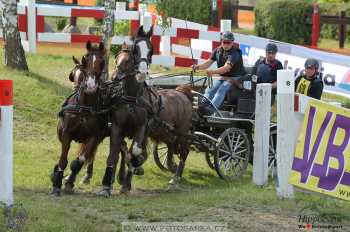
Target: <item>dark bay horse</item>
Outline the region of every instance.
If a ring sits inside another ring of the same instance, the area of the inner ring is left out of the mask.
[[[104,58],[105,50],[103,43],[100,43],[98,47],[93,47],[89,41],[86,46],[87,50],[87,54],[83,56],[81,62],[73,57],[75,65],[69,76],[70,81],[74,82],[75,91],[67,100],[61,111],[57,129],[58,138],[61,144],[61,154],[58,162],[55,166],[51,178],[53,185],[52,195],[60,195],[62,183],[63,173],[68,163],[67,158],[70,146],[72,140],[82,143],[77,158],[71,162],[70,166],[71,172],[65,184],[65,190],[70,193],[74,186],[74,182],[78,173],[82,167],[84,163],[90,163],[93,161],[97,147],[102,140],[109,134],[108,129],[108,123],[106,115],[93,114],[98,111],[101,104],[101,99],[99,93],[99,88],[102,82],[101,77],[103,68],[105,64]]]
[[[135,168],[139,167],[143,163],[147,156],[146,145],[147,140],[146,133],[148,118],[148,111],[140,101],[140,97],[143,95],[144,80],[145,74],[137,71],[133,54],[131,55],[127,45],[123,44],[121,52],[116,57],[116,69],[112,77],[113,81],[120,84],[123,90],[123,94],[114,100],[114,109],[110,112],[110,117],[112,125],[110,135],[110,151],[106,163],[106,168],[102,183],[104,188],[98,194],[99,196],[110,197],[112,186],[117,164],[119,159],[119,154],[122,148],[122,145],[124,138],[128,137],[133,140],[131,147],[127,153],[125,160],[122,160],[123,167],[126,162],[128,165],[127,175],[122,174],[122,187],[121,191],[124,192],[131,190],[131,183]]]
[[[168,89],[156,91],[146,85],[141,100],[144,99],[142,103],[148,107],[146,108],[152,108],[150,114],[149,132],[148,134],[153,141],[158,143],[161,142],[165,143],[171,151],[167,154],[180,154],[180,161],[179,165],[176,169],[176,173],[169,183],[174,184],[178,182],[181,178],[189,150],[189,145],[187,142],[187,136],[192,125],[192,91],[190,86],[180,86],[175,89]],[[134,57],[137,72],[144,73],[143,79],[145,80],[150,66],[153,49],[150,41],[153,27],[148,33],[144,33],[142,27],[140,27],[135,41],[131,48],[131,53]],[[168,165],[173,165],[173,156],[168,157]]]
[[[116,134],[111,133],[111,142],[111,150],[107,162],[106,172],[103,181],[104,189],[98,194],[104,196],[110,196],[111,185],[108,176],[113,176],[113,171],[118,161],[118,148],[122,138],[118,138],[118,134],[127,135],[131,125],[137,128],[132,124],[137,122],[140,129],[132,131],[137,134],[133,141],[132,150],[126,160],[128,167],[128,172],[123,182],[122,192],[130,191],[131,187],[131,180],[134,168],[145,160],[147,156],[145,152],[146,140],[144,137],[150,135],[152,139],[158,142],[164,142],[176,153],[180,153],[180,162],[175,175],[169,183],[174,184],[178,182],[181,178],[189,151],[186,135],[188,135],[191,127],[192,115],[192,94],[190,86],[181,86],[173,90],[162,90],[156,92],[144,83],[151,60],[152,48],[149,44],[150,33],[140,38],[129,48],[124,44],[122,50],[116,58],[116,68],[113,75],[113,79],[123,81],[126,88],[131,87],[131,90],[125,90],[134,96],[137,100],[138,105],[128,106],[125,109],[119,108],[120,112],[116,112],[111,122],[116,121],[115,126],[112,130]],[[144,142],[140,148],[137,139]],[[145,127],[143,120],[148,120],[147,128]],[[136,157],[142,157],[140,162]],[[150,121],[154,122],[150,127]],[[143,156],[137,155],[142,152]],[[140,115],[149,116],[146,118]],[[142,60],[145,64],[141,65]],[[148,132],[151,127],[152,129]],[[143,46],[138,45],[143,44]]]

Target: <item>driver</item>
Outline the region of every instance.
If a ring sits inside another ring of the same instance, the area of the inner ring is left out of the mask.
[[[199,65],[193,65],[192,67],[194,71],[201,70],[206,70],[207,76],[211,77],[216,74],[220,76],[218,79],[214,80],[212,87],[205,90],[205,97],[211,100],[215,107],[220,107],[225,99],[226,94],[230,89],[233,83],[232,81],[246,74],[243,64],[242,54],[241,50],[234,47],[234,37],[233,32],[227,31],[222,34],[221,39],[221,45],[212,52],[211,58]],[[207,70],[216,60],[218,69]],[[208,114],[213,113],[214,108],[210,107],[205,108]]]

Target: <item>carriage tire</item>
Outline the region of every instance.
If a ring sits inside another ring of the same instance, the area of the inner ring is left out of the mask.
[[[161,170],[165,171],[169,171],[173,173],[175,173],[178,165],[174,162],[173,163],[170,168],[168,166],[166,162],[166,157],[173,156],[173,160],[175,158],[173,154],[169,154],[169,150],[166,144],[162,143],[153,143],[153,154],[154,160],[156,164]]]
[[[205,151],[205,158],[207,163],[210,168],[210,169],[215,170],[215,163],[214,165],[215,159],[215,154],[212,152],[207,151],[206,153]]]
[[[231,181],[231,180],[235,180],[242,176],[245,172],[247,168],[249,161],[251,150],[251,144],[246,133],[242,130],[235,128],[227,128],[220,136],[216,148],[216,152],[214,158],[214,166],[216,171],[220,178]],[[228,165],[230,165],[230,169],[226,169]]]

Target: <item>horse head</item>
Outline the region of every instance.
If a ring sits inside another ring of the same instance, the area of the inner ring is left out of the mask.
[[[153,28],[152,26],[148,32],[144,32],[143,26],[140,26],[136,35],[133,39],[132,51],[134,56],[136,67],[136,73],[137,71],[136,77],[138,81],[145,81],[145,80],[148,75],[149,70],[152,59],[153,51],[153,47],[151,41],[151,37],[153,33]]]

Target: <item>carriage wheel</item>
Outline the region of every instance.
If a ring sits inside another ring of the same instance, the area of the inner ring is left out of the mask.
[[[206,152],[205,153],[205,158],[208,165],[211,169],[215,169],[215,163],[214,165],[215,159],[215,153],[208,151]]]
[[[218,140],[216,153],[214,161],[215,169],[217,173],[220,177],[224,179],[231,180],[235,179],[241,176],[246,170],[249,160],[251,146],[247,136],[243,131],[236,128],[228,128],[221,134]]]
[[[174,173],[176,172],[179,161],[179,156],[177,155],[173,156],[175,155],[170,151],[169,150],[167,145],[163,143],[153,143],[153,152],[154,160],[156,164],[161,170],[168,171]],[[171,165],[168,165],[168,159],[171,158],[172,158]]]
[[[271,128],[270,131],[269,147],[268,162],[268,167],[271,171],[272,176],[274,176],[274,167],[276,167],[276,155],[277,137],[277,128]]]

